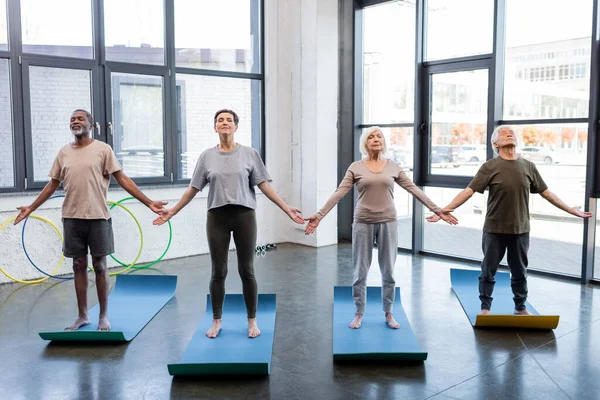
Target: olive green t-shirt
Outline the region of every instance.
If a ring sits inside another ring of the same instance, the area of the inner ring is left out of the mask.
[[[529,213],[529,193],[541,193],[549,189],[533,163],[521,158],[514,160],[506,160],[500,157],[496,157],[483,164],[468,186],[476,192],[483,193],[485,189],[489,189],[489,193],[487,205],[487,211],[483,231],[493,233],[521,234],[530,232]]]

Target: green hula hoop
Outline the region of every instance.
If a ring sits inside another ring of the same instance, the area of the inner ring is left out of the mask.
[[[167,220],[169,228],[169,236],[168,243],[164,251],[159,258],[148,264],[144,265],[135,266],[131,266],[131,268],[138,269],[143,269],[152,267],[158,263],[162,260],[169,250],[171,245],[172,239],[172,229],[171,222]],[[126,197],[116,202],[111,205],[110,210],[111,210],[117,205],[123,207],[121,204],[123,202],[134,199],[134,197]],[[122,266],[126,266],[126,264],[115,257],[111,253],[110,257],[116,262]],[[141,229],[140,232],[141,235]]]
[[[144,240],[143,239],[143,234],[142,229],[137,219],[130,210],[121,204],[114,202],[109,200],[108,203],[112,205],[110,209],[114,208],[114,206],[118,206],[128,213],[132,217],[136,224],[138,228],[140,235],[140,246],[137,255],[131,264],[126,265],[122,264],[125,268],[121,270],[114,272],[109,273],[109,276],[114,276],[125,272],[132,268],[135,264],[141,255],[143,247]],[[93,270],[93,268],[88,266],[88,269]]]

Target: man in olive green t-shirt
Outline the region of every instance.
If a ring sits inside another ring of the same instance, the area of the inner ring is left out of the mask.
[[[533,163],[517,156],[516,151],[517,139],[513,129],[508,126],[500,126],[493,131],[491,141],[498,156],[483,164],[467,188],[460,192],[442,211],[452,212],[469,199],[476,192],[483,193],[485,189],[489,190],[486,216],[483,230],[482,245],[484,256],[481,266],[482,271],[479,280],[479,288],[482,314],[489,314],[492,303],[492,295],[495,282],[495,275],[506,250],[511,277],[511,285],[515,307],[514,313],[518,315],[530,315],[525,305],[528,292],[527,287],[527,273],[530,223],[529,210],[529,193],[538,193],[555,206],[575,216],[588,219],[592,214],[568,206],[550,191]],[[437,222],[440,218],[436,215],[426,218],[430,222]]]
[[[76,330],[90,322],[87,312],[87,256],[89,248],[96,277],[96,283],[100,310],[98,330],[107,331],[111,329],[107,314],[108,294],[108,275],[106,257],[114,251],[114,242],[111,221],[107,203],[107,194],[111,174],[121,187],[156,213],[160,213],[167,202],[154,202],[144,195],[130,178],[125,175],[113,151],[110,146],[91,137],[93,126],[93,116],[87,111],[78,109],[73,112],[70,119],[70,128],[75,140],[60,150],[49,173],[50,181],[31,205],[18,208],[20,212],[13,223],[17,224],[26,218],[47,200],[63,182],[65,194],[62,211],[64,234],[64,256],[73,259],[74,280],[78,306],[78,317],[74,323],[64,330]]]

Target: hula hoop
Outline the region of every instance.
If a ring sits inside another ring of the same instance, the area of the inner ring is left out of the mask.
[[[121,264],[126,268],[119,271],[109,273],[109,277],[120,274],[132,268],[141,255],[143,247],[143,232],[138,220],[129,209],[122,205],[109,200],[108,203],[112,205],[111,210],[116,205],[124,210],[132,217],[138,228],[140,235],[140,247],[136,257],[132,263],[128,265]],[[22,244],[26,255],[31,264],[40,272],[47,276],[47,277],[39,281],[45,280],[51,277],[65,280],[74,279],[71,277],[60,277],[53,275],[59,268],[55,269],[51,274],[47,274],[35,265],[29,256],[26,250],[24,240],[24,233],[27,220],[26,218],[22,233]],[[44,220],[46,222],[50,223],[58,232],[61,238],[61,243],[63,240],[62,236],[54,224],[42,217],[35,216],[35,218]],[[50,199],[65,197],[65,195],[56,195],[49,198]],[[89,270],[93,271],[93,267],[88,266]],[[0,231],[5,227],[3,225]],[[64,254],[62,258],[64,260]],[[17,217],[11,219],[13,220]]]
[[[51,277],[50,275],[40,279],[28,281],[21,280],[15,278],[10,275],[0,267],[0,272],[10,279],[15,282],[26,284],[35,284],[43,282]],[[32,214],[31,213],[30,217],[43,221],[47,223],[56,231],[59,236],[62,244],[63,239],[62,235],[58,227],[49,220],[43,217]],[[64,255],[61,254],[61,257],[59,262],[55,269],[52,271],[52,274],[56,273],[62,265],[64,261]],[[3,223],[0,227],[0,232],[11,222],[15,220],[16,216],[9,219]]]
[[[162,260],[169,250],[171,245],[172,239],[172,228],[170,220],[167,221],[169,228],[169,237],[167,246],[163,253],[157,259],[150,263],[145,265],[135,266],[131,267],[134,269],[143,269],[151,267],[158,263]],[[119,206],[123,202],[134,199],[134,197],[126,197],[116,202]],[[116,262],[122,266],[126,266],[126,264],[122,262],[115,257],[111,253],[110,257]],[[113,204],[110,208],[111,211],[116,205]]]

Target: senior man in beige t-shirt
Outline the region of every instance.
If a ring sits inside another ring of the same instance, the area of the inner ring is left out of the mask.
[[[85,110],[78,109],[73,112],[70,119],[70,128],[75,140],[60,150],[49,173],[50,181],[31,205],[19,207],[20,212],[13,223],[17,224],[26,218],[52,196],[62,181],[64,185],[65,196],[62,211],[64,234],[64,256],[73,259],[74,280],[78,307],[78,316],[75,322],[64,330],[76,330],[90,323],[87,311],[87,264],[88,247],[96,277],[96,284],[100,310],[98,330],[107,331],[111,328],[107,313],[108,295],[108,276],[106,256],[114,252],[114,240],[109,210],[107,206],[107,194],[111,174],[121,187],[156,213],[160,213],[168,202],[154,202],[144,195],[132,180],[125,175],[111,147],[105,143],[95,140],[91,136],[94,122],[91,114]]]

